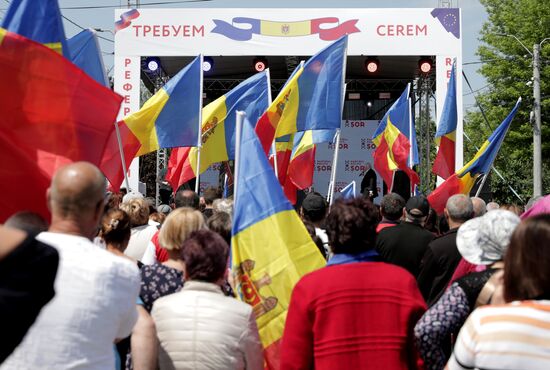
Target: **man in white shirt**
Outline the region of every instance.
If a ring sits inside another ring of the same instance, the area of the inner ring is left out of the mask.
[[[54,176],[47,194],[48,202],[52,215],[50,231],[39,234],[37,239],[56,248],[60,258],[55,284],[56,296],[43,309],[20,345],[2,365],[0,369],[113,369],[115,365],[113,342],[129,335],[137,319],[136,302],[138,296],[140,280],[137,266],[125,259],[113,255],[92,244],[91,240],[95,235],[104,208],[105,178],[96,166],[85,162],[78,162],[62,168]]]

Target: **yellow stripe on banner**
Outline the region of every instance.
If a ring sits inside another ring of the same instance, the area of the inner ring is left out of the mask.
[[[312,130],[308,130],[304,132],[304,134],[301,140],[292,156],[292,158],[294,158],[305,152],[306,152],[314,147],[313,140],[313,134]]]
[[[276,127],[275,138],[281,137],[287,135],[297,132],[296,124],[299,106],[299,93],[298,80],[303,72],[303,67],[300,70],[296,72],[292,78],[277,97],[268,110],[268,115],[270,122],[278,122]]]
[[[461,185],[461,189],[460,189],[462,194],[469,194],[474,185],[478,175],[476,175],[472,177],[470,173],[468,172],[461,177],[460,176]]]
[[[60,54],[62,54],[62,46],[61,42],[58,42],[54,43],[44,43],[43,45],[51,49]]]
[[[389,118],[385,129],[383,133],[389,149],[387,153],[388,165],[390,170],[397,170],[398,166],[394,159],[392,147],[397,138],[400,134],[399,129],[392,124]]]
[[[4,28],[0,28],[0,45],[2,44],[3,40],[7,33],[7,32]]]
[[[228,160],[225,138],[225,120],[227,116],[226,99],[225,95],[223,95],[202,109],[202,139],[200,172],[201,174],[212,164]],[[195,147],[190,150],[189,161],[194,173],[197,174],[197,155],[198,149]]]
[[[232,265],[238,292],[241,299],[253,306],[263,347],[265,348],[282,337],[288,308],[293,287],[303,275],[324,266],[326,263],[294,210],[288,210],[276,214],[263,220],[240,232],[232,238]]]
[[[260,34],[267,36],[274,36],[278,37],[287,36],[305,36],[311,34],[311,21],[284,22],[266,21],[262,20],[260,26]]]
[[[462,176],[465,171],[467,171],[470,166],[480,157],[485,153],[487,147],[488,147],[490,143],[487,139],[482,146],[471,160],[458,171],[457,172],[458,176]]]
[[[128,127],[141,143],[141,147],[136,156],[140,156],[159,149],[158,139],[156,131],[155,122],[169,98],[169,96],[164,89],[160,89],[157,93],[146,102],[140,110],[125,118],[124,121]]]
[[[451,140],[456,142],[456,130],[452,132],[445,135],[445,136]]]

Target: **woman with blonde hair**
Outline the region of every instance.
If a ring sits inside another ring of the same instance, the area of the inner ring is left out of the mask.
[[[144,266],[141,270],[142,279],[140,295],[145,307],[149,313],[155,300],[163,296],[177,292],[183,287],[184,275],[184,264],[180,257],[182,245],[192,232],[206,228],[203,215],[199,211],[186,207],[182,207],[171,212],[166,219],[161,228],[159,235],[159,241],[167,251],[169,256],[168,260],[160,264],[156,264]]]

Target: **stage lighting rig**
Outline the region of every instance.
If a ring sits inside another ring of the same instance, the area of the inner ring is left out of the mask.
[[[160,60],[158,57],[150,57],[146,59],[145,64],[150,72],[157,72],[161,65]]]
[[[368,73],[376,73],[378,70],[379,66],[379,62],[378,58],[372,57],[370,57],[365,60],[365,67]]]
[[[421,73],[426,75],[430,73],[432,69],[433,65],[433,62],[431,58],[429,57],[421,57],[418,63],[419,69]]]
[[[253,61],[253,66],[255,71],[257,72],[261,72],[268,68],[268,62],[266,58],[264,57],[256,57]]]
[[[203,72],[209,72],[213,68],[214,64],[213,58],[209,57],[204,57],[203,60],[202,68]]]

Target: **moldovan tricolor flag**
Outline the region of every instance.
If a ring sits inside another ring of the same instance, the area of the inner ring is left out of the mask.
[[[267,369],[279,369],[279,350],[288,308],[293,287],[303,275],[324,266],[326,262],[316,247],[293,207],[285,197],[251,124],[245,119],[242,130],[242,138],[238,157],[234,217],[232,233],[232,263],[238,295],[244,301],[253,306],[263,347]]]
[[[283,185],[285,194],[291,203],[295,204],[297,200],[297,190],[302,190],[312,186],[315,163],[316,145],[325,142],[332,142],[335,136],[336,130],[327,130],[310,130],[294,134],[293,143],[294,143],[286,171],[285,181],[280,183]]]
[[[50,217],[46,205],[46,191],[55,172],[60,166],[76,161],[88,161],[100,167],[104,157],[106,145],[114,130],[114,124],[122,98],[107,88],[99,84],[61,55],[42,45],[24,37],[0,28],[0,80],[5,88],[0,90],[0,111],[2,115],[0,122],[0,157],[2,161],[0,168],[0,193],[5,195],[0,199],[0,223],[16,211],[27,210],[37,212],[45,217]]]
[[[4,18],[1,27],[11,32],[16,33],[30,39],[43,44],[70,59],[70,53],[67,44],[59,6],[57,0],[12,0]]]
[[[251,120],[256,121],[269,106],[269,83],[268,70],[256,74],[241,83],[231,91],[217,99],[203,108],[202,119],[202,144],[200,158],[200,171],[197,167],[198,148],[179,148],[172,151],[167,173],[166,179],[171,185],[174,193],[180,185],[196,177],[198,173],[203,173],[212,164],[234,159],[235,143],[235,111],[244,111]]]
[[[456,80],[456,76],[455,72],[456,66],[456,62],[453,64],[445,101],[439,124],[435,136],[436,142],[440,145],[431,171],[436,174],[445,180],[455,172],[455,151],[456,131],[458,118],[457,111]]]
[[[416,138],[412,121],[409,95],[410,91],[410,85],[409,83],[400,97],[392,106],[380,122],[378,127],[373,136],[373,141],[377,147],[373,154],[375,170],[379,173],[390,190],[393,185],[393,172],[398,169],[405,171],[410,179],[412,188],[419,183],[419,179],[418,175],[411,167],[415,160],[415,152]]]
[[[492,134],[485,142],[471,161],[458,171],[446,180],[431,193],[428,195],[428,200],[432,208],[436,210],[438,214],[442,214],[449,197],[455,194],[469,194],[478,176],[483,174],[487,174],[491,167],[504,139],[512,121],[520,105],[521,98],[519,98],[514,108]]]
[[[274,138],[283,136],[302,131],[324,129],[336,129],[341,127],[342,99],[344,80],[344,71],[347,48],[347,36],[344,36],[308,60],[305,64],[301,64],[293,73],[279,94],[257,123],[256,130],[266,154],[268,153]]]
[[[124,122],[141,143],[137,157],[162,148],[199,146],[199,138],[200,111],[202,107],[202,56],[198,56],[193,61],[174,76],[146,102],[140,110],[124,118]]]

